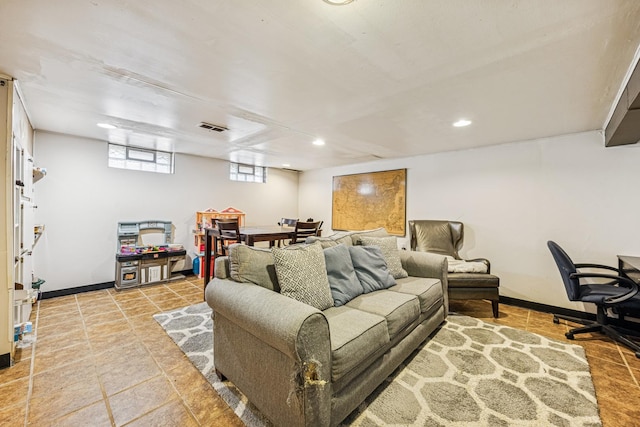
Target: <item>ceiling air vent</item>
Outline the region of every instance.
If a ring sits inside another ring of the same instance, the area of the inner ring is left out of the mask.
[[[219,133],[229,130],[226,127],[209,123],[205,122],[199,122],[198,127],[211,131],[219,132]]]

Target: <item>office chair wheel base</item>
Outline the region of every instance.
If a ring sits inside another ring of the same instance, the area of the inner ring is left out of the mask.
[[[566,338],[572,340],[574,339],[574,334],[569,332],[568,332],[566,333],[565,334]]]
[[[555,315],[553,318],[553,322],[554,324],[558,324],[560,323],[559,321],[559,317],[558,319]]]

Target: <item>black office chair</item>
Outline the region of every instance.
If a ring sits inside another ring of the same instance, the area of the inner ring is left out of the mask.
[[[554,314],[553,323],[559,323],[559,318],[587,326],[572,329],[564,335],[569,339],[574,339],[575,334],[591,332],[600,332],[619,342],[623,343],[635,352],[636,357],[640,358],[640,344],[630,340],[627,336],[639,336],[635,332],[614,326],[609,324],[610,319],[607,313],[609,308],[618,314],[620,321],[629,311],[640,312],[640,295],[638,295],[638,285],[630,279],[621,276],[618,268],[597,264],[575,264],[562,248],[553,241],[548,241],[547,245],[559,269],[569,300],[593,303],[597,306],[596,322],[576,317]],[[584,272],[578,272],[582,268],[613,270],[616,274]],[[605,283],[581,283],[582,278],[610,279]]]

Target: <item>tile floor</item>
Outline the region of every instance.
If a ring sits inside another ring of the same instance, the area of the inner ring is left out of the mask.
[[[17,351],[15,366],[0,371],[0,426],[69,426],[239,426],[243,425],[151,316],[155,314],[202,301],[202,284],[194,275],[181,281],[120,292],[111,289],[38,301],[32,316],[37,335],[34,345]],[[627,349],[597,335],[574,340],[585,348],[590,364],[604,426],[640,426],[640,361]],[[451,310],[563,340],[567,324],[552,324],[552,315],[501,304],[501,318],[492,319],[490,303],[482,301],[452,301]]]

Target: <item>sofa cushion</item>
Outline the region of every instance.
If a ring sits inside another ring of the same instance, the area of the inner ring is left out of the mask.
[[[322,237],[314,236],[310,236],[305,239],[305,243],[310,244],[319,241],[324,248],[335,246],[339,244],[343,244],[347,246],[352,246],[352,240],[350,234],[341,233],[337,233],[330,236]]]
[[[305,243],[307,244],[311,244],[317,242],[321,245],[323,249],[325,249],[336,246],[339,244],[334,240],[328,237],[324,237],[310,236],[305,239]]]
[[[324,253],[328,279],[331,292],[335,306],[340,306],[345,304],[354,298],[363,293],[363,288],[356,275],[348,248],[343,244],[335,246],[324,249]]]
[[[368,230],[352,232],[349,234],[351,238],[353,245],[362,245],[361,238],[364,237],[388,237],[389,235],[384,227],[380,227],[380,228]]]
[[[280,248],[272,248],[276,273],[280,287],[280,293],[296,300],[312,306],[320,310],[333,306],[333,300],[328,281],[323,250],[319,244],[313,244],[296,247],[292,249]]]
[[[348,303],[346,306],[381,316],[385,318],[389,336],[391,340],[402,330],[420,317],[420,304],[418,298],[414,295],[386,290],[383,290],[361,295]]]
[[[380,316],[345,306],[332,307],[323,311],[329,325],[332,360],[332,381],[334,382],[356,367],[361,366],[374,353],[390,343],[389,337],[385,319]]]
[[[348,248],[357,277],[363,288],[364,293],[367,293],[382,289],[385,289],[395,285],[395,281],[389,271],[380,248],[376,246],[352,246]]]
[[[250,282],[275,291],[279,292],[280,290],[276,274],[273,255],[270,250],[257,248],[242,244],[232,244],[229,249],[229,263],[230,275],[233,280],[240,282]]]
[[[414,277],[409,277],[397,280],[397,285],[388,289],[391,291],[417,296],[420,304],[420,311],[424,314],[429,315],[442,304],[443,296],[444,298],[442,285],[439,279],[430,278]]]
[[[396,279],[408,277],[407,271],[403,269],[397,245],[397,239],[395,236],[383,237],[376,237],[362,236],[360,239],[363,245],[368,246],[376,246],[380,247],[388,268],[393,277]]]

